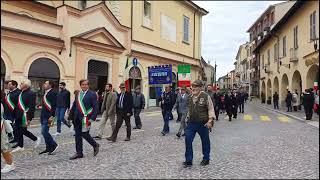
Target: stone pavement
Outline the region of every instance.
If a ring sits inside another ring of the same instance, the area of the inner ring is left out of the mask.
[[[26,151],[14,153],[14,158],[16,166],[16,170],[7,174],[1,174],[1,179],[15,178],[52,179],[72,179],[93,178],[106,179],[110,178],[119,179],[146,179],[151,178],[206,179],[225,178],[230,179],[243,178],[314,178],[319,179],[319,129],[283,115],[257,107],[253,104],[247,103],[245,107],[245,114],[239,114],[238,118],[230,122],[226,120],[224,114],[216,124],[211,135],[211,161],[209,166],[204,167],[198,166],[202,158],[200,137],[197,135],[194,142],[194,167],[184,169],[181,164],[184,160],[184,140],[175,137],[179,124],[174,121],[170,122],[171,134],[164,137],[160,135],[163,123],[161,117],[161,112],[147,112],[142,115],[143,130],[133,130],[131,142],[123,141],[125,137],[125,127],[121,128],[117,142],[111,143],[104,139],[99,141],[101,149],[97,157],[93,157],[93,149],[84,141],[84,158],[72,161],[67,159],[75,152],[74,138],[67,128],[63,125],[63,133],[55,139],[61,144],[55,155],[37,155],[45,147],[43,142],[39,149],[33,149],[33,142],[25,137]],[[97,123],[94,123],[90,134],[95,135],[97,131]],[[40,128],[31,128],[31,131],[39,135]],[[107,131],[110,132],[110,128],[107,123]],[[3,167],[3,159],[0,166]]]

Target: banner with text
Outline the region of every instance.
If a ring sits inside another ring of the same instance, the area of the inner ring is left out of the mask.
[[[150,85],[161,84],[171,84],[172,82],[172,65],[162,65],[160,66],[156,66],[148,67],[149,83]]]
[[[190,87],[191,85],[191,65],[178,65],[178,87],[187,86],[185,87]]]

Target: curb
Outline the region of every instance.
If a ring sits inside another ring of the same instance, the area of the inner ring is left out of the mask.
[[[267,110],[279,113],[291,118],[298,120],[312,126],[318,128],[319,130],[319,127],[315,125],[314,125],[311,123],[310,122],[315,122],[317,121],[311,121],[309,122],[305,120],[305,119],[300,118],[290,114],[277,110],[275,110],[271,108],[259,105],[256,106],[263,109],[267,109]]]

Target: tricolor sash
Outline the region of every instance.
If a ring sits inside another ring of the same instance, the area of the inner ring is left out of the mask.
[[[10,94],[6,94],[8,95],[5,97],[5,102],[11,111],[13,111],[15,107],[15,106],[10,97]]]
[[[45,94],[43,98],[43,103],[46,109],[47,109],[50,113],[52,109],[51,104],[47,98]]]
[[[83,115],[82,123],[82,127],[83,131],[84,132],[88,131],[90,127],[90,124],[88,116],[89,115],[92,113],[93,109],[91,108],[87,110],[86,109],[83,103],[83,97],[82,97],[79,95],[77,99],[77,106],[80,110]]]
[[[27,124],[27,113],[29,109],[30,108],[26,108],[22,99],[22,92],[21,92],[18,99],[18,107],[23,111],[22,120],[22,127],[25,127]]]

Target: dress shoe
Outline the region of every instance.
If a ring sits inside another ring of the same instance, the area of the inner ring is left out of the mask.
[[[38,154],[40,155],[46,153],[48,153],[50,151],[46,149],[46,150],[43,151]]]
[[[201,160],[203,161],[199,164],[202,166],[210,165],[209,164],[209,160]]]
[[[192,166],[192,162],[188,162],[187,161],[183,162],[183,164],[184,168],[191,167]]]
[[[132,129],[141,129],[139,127],[135,127]]]
[[[129,137],[125,137],[127,138],[123,141],[130,141],[130,138]]]
[[[94,136],[96,137],[92,137],[97,140],[101,140],[102,138],[99,136]]]
[[[80,158],[83,158],[83,155],[77,154],[74,155],[68,159],[72,160]]]
[[[116,139],[115,139],[111,137],[107,137],[109,138],[105,138],[109,141],[116,142]]]
[[[162,136],[163,136],[167,135],[163,132],[161,132]]]
[[[176,135],[179,139],[181,137],[181,133],[177,133]]]
[[[185,136],[185,133],[184,133],[180,136]]]
[[[97,145],[94,149],[94,156],[96,156],[97,155],[99,151],[99,147],[100,145],[98,143]]]

